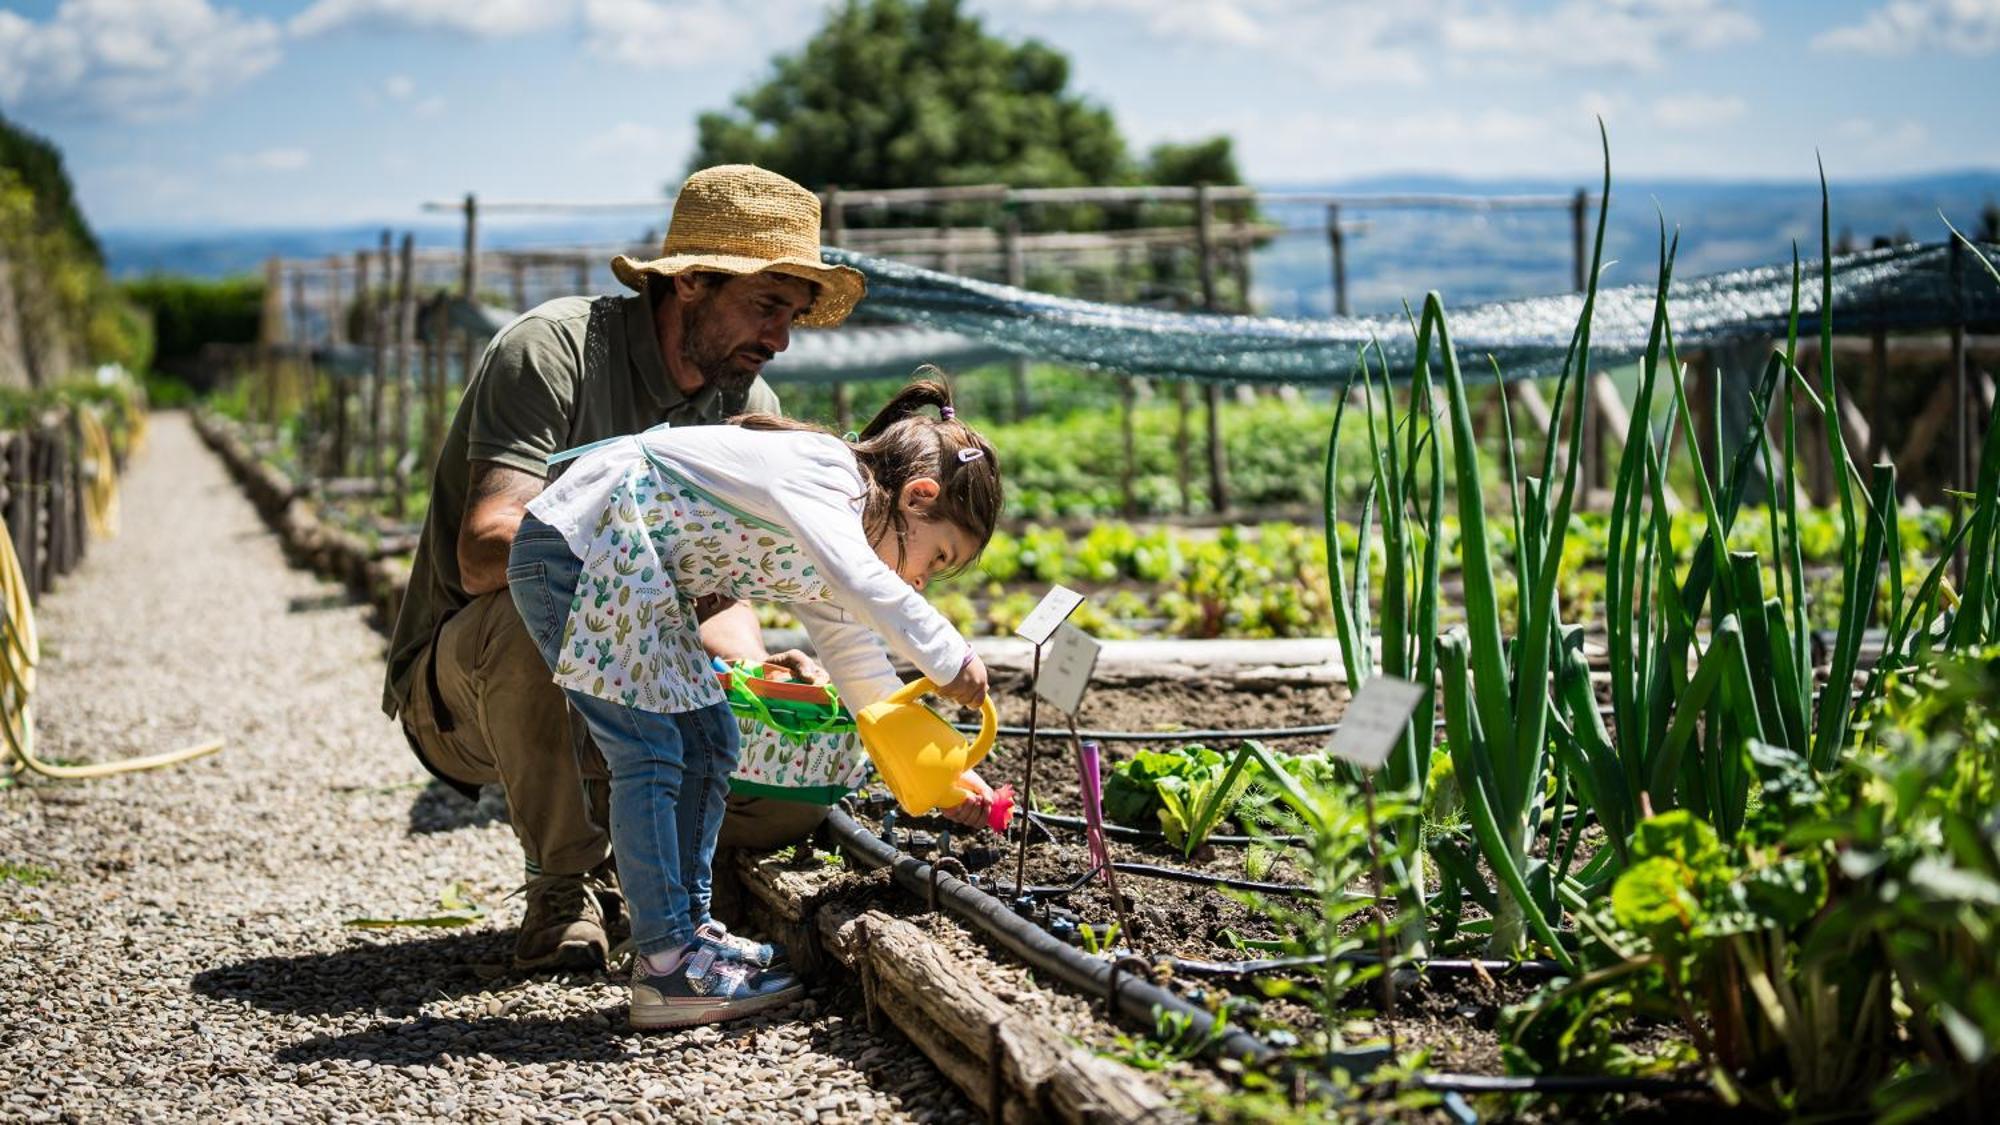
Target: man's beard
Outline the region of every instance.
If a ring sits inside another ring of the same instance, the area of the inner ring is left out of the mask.
[[[683,307],[682,351],[684,360],[701,374],[705,386],[714,386],[726,395],[742,392],[756,379],[757,371],[744,371],[736,362],[737,353],[748,350],[761,352],[761,347],[753,344],[746,348],[734,348],[725,340],[710,338],[705,320],[699,314],[702,308],[697,304]]]

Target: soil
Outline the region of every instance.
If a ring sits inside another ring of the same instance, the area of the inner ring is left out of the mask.
[[[1338,1030],[1346,1046],[1393,1044],[1399,1053],[1420,1052],[1429,1072],[1490,1075],[1507,1074],[1498,1027],[1503,1009],[1527,1000],[1540,983],[1522,977],[1405,973],[1396,976],[1394,1006],[1384,1019],[1377,984],[1355,988],[1341,998]],[[1228,679],[1126,682],[1093,689],[1076,720],[1081,729],[1163,732],[1158,746],[1183,744],[1164,719],[1183,729],[1269,728],[1334,722],[1345,707],[1345,687],[1244,687]],[[1225,962],[1277,956],[1236,942],[1278,940],[1279,927],[1238,892],[1125,872],[1116,874],[1128,924],[1116,943],[1156,960],[1168,957]],[[1324,1018],[1305,1000],[1319,985],[1310,972],[1232,979],[1182,975],[1170,979],[1170,985],[1197,1002],[1215,1003],[1227,992],[1249,1000],[1239,1018],[1268,1041],[1313,1043],[1323,1031]],[[1226,845],[1206,846],[1188,858],[1164,841],[1106,841],[1113,862],[1148,864],[1208,875],[1298,885],[1306,878],[1280,851],[1253,849]],[[1104,934],[1120,917],[1101,875],[1070,891],[1037,895],[1029,916],[1081,946],[1080,924]],[[1071,748],[1060,717],[1043,707],[1033,808],[1076,816],[1081,810]],[[1025,881],[1030,889],[1071,884],[1093,867],[1081,832],[1057,829],[1052,839],[1037,833],[1026,854]],[[984,889],[1012,899],[1016,882],[1016,843],[984,834],[968,839],[960,829],[946,845]],[[1630,1098],[1618,1102],[1540,1101],[1535,1114],[1613,1112],[1664,1121],[1716,1108],[1707,1098],[1671,1102]],[[1003,737],[979,769],[989,783],[1021,786],[1027,739]],[[951,826],[938,817],[894,819],[897,846],[925,858],[935,857],[939,834]],[[1029,707],[1026,682],[1017,676],[994,685],[1002,725],[1026,725]],[[1327,736],[1265,739],[1276,750],[1295,753],[1323,748]],[[1632,1044],[1642,1051],[1677,1038],[1670,1027],[1635,1029]],[[861,821],[879,833],[888,801],[881,798],[862,807]],[[1105,742],[1106,771],[1145,743]],[[1522,1109],[1489,1098],[1482,1112],[1519,1120]],[[1350,932],[1364,924],[1368,913],[1359,911],[1342,926]],[[1293,996],[1265,995],[1278,982],[1289,982]],[[1477,956],[1470,951],[1438,951],[1438,955]],[[1467,902],[1467,920],[1483,913]]]

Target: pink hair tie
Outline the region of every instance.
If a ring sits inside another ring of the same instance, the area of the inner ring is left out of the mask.
[[[940,419],[943,421],[952,421],[955,416],[955,408],[949,405],[940,406]]]

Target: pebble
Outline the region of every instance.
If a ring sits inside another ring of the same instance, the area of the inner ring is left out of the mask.
[[[835,1105],[838,1120],[973,1122],[977,1112],[893,1029],[870,1035],[860,1014],[811,999],[759,1024],[644,1037],[623,1028],[624,988],[609,976],[523,979],[482,968],[506,963],[519,914],[520,850],[495,804],[473,805],[427,781],[395,725],[379,712],[384,638],[337,586],[286,565],[277,543],[181,415],[160,414],[122,484],[120,535],[93,543],[87,559],[36,610],[44,651],[35,703],[40,754],[92,762],[224,738],[222,754],[165,770],[74,784],[31,780],[0,790],[0,861],[51,868],[57,877],[37,887],[0,881],[0,1118],[15,1120],[793,1120],[808,1106]],[[347,918],[429,916],[454,882],[490,912],[466,928],[351,929]],[[861,1101],[872,1068],[886,1084]],[[890,1085],[923,1074],[907,1097]]]

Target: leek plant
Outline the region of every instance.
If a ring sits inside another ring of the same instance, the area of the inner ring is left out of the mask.
[[[1789,330],[1749,392],[1752,421],[1737,449],[1712,474],[1698,471],[1700,542],[1684,567],[1675,551],[1667,485],[1673,452],[1700,444],[1668,302],[1679,239],[1662,227],[1653,319],[1611,499],[1604,579],[1610,723],[1590,680],[1582,626],[1564,623],[1559,590],[1578,485],[1578,457],[1558,458],[1558,444],[1581,449],[1591,336],[1611,183],[1607,162],[1588,287],[1557,386],[1538,473],[1523,474],[1508,432],[1505,458],[1519,594],[1507,629],[1470,402],[1440,297],[1429,294],[1416,321],[1409,409],[1399,419],[1392,399],[1378,418],[1366,350],[1357,376],[1368,408],[1370,467],[1353,558],[1343,553],[1329,501],[1327,538],[1334,627],[1352,688],[1380,668],[1382,672],[1441,688],[1447,749],[1469,835],[1421,837],[1434,727],[1414,722],[1384,768],[1384,787],[1404,798],[1391,832],[1415,845],[1400,849],[1405,952],[1456,928],[1456,893],[1426,903],[1421,855],[1429,854],[1447,888],[1461,886],[1490,913],[1489,955],[1518,958],[1533,940],[1567,965],[1563,915],[1600,899],[1631,860],[1630,837],[1650,815],[1686,809],[1732,844],[1744,829],[1757,779],[1753,747],[1783,751],[1822,775],[1838,766],[1885,675],[1933,651],[1994,641],[2000,620],[2000,418],[1989,428],[1972,505],[1912,593],[1906,580],[1893,465],[1860,469],[1842,438],[1833,356],[1830,210],[1822,176],[1819,367],[1813,380],[1797,370],[1801,272],[1795,254]],[[1810,651],[1797,467],[1804,446],[1817,440],[1833,468],[1838,495],[1839,606],[1823,689]],[[1463,585],[1464,624],[1438,635],[1438,549],[1444,530],[1447,443]],[[1770,486],[1764,504],[1771,575],[1760,553],[1731,549],[1730,537],[1760,461]],[[1881,607],[1888,645],[1876,670],[1860,675],[1861,638]],[[1378,519],[1385,566],[1379,603],[1368,588],[1368,553]],[[1945,578],[1952,554],[1963,546],[1970,554],[1962,593]],[[1327,450],[1328,498],[1339,453],[1344,397]],[[1579,863],[1580,845],[1593,820],[1604,829],[1604,846]],[[1817,436],[1800,434],[1800,405],[1818,411]],[[1775,440],[1767,416],[1776,407],[1783,421]],[[1712,381],[1710,406],[1720,407],[1720,380]]]
[[[1326,539],[1331,602],[1337,640],[1350,689],[1357,693],[1375,670],[1376,627],[1370,610],[1369,553],[1376,513],[1379,509],[1385,562],[1380,614],[1380,660],[1382,673],[1418,684],[1424,691],[1414,713],[1421,718],[1433,714],[1443,508],[1441,455],[1433,424],[1434,414],[1428,338],[1419,338],[1410,406],[1399,426],[1385,359],[1382,367],[1385,434],[1377,433],[1374,378],[1364,348],[1358,366],[1366,408],[1371,477],[1364,492],[1351,583],[1346,575],[1347,560],[1337,534],[1335,473],[1339,458],[1342,423],[1353,388],[1352,377],[1336,408],[1325,465]],[[1392,833],[1412,846],[1397,849],[1392,865],[1402,923],[1398,942],[1403,952],[1420,957],[1425,952],[1425,878],[1421,807],[1436,730],[1431,722],[1412,721],[1382,767],[1385,790],[1402,796],[1405,812],[1389,819]],[[1428,470],[1420,489],[1417,465],[1422,456]]]

